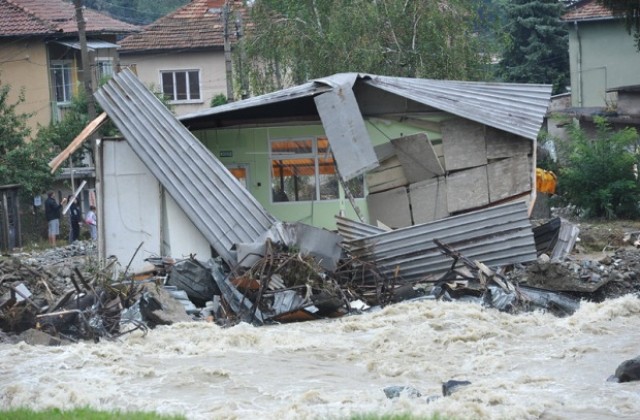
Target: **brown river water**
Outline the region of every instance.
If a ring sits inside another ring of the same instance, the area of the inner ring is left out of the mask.
[[[151,410],[165,414],[181,414],[190,419],[343,419],[353,414],[410,412],[417,417],[436,413],[460,419],[640,419],[640,382],[614,383],[605,381],[621,362],[640,355],[640,299],[628,296],[600,303],[584,303],[572,317],[558,318],[541,312],[511,315],[470,303],[426,301],[395,304],[375,312],[329,320],[261,327],[243,324],[224,329],[208,322],[188,323],[156,328],[145,336],[137,331],[115,342],[85,343],[61,347],[0,344],[0,407],[62,408],[89,406],[100,409]],[[403,384],[419,389],[424,396],[386,399],[384,387]],[[450,396],[426,403],[426,396],[441,395],[441,383],[450,379],[472,381]]]

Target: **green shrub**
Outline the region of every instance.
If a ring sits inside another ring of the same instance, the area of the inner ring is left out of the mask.
[[[576,123],[569,128],[570,141],[568,145],[566,165],[560,171],[558,183],[559,193],[570,203],[574,205],[588,217],[612,218],[633,218],[639,215],[640,186],[634,174],[634,165],[639,159],[633,148],[638,140],[638,134],[633,127],[614,131],[604,118],[593,118],[597,128],[595,137],[591,138]]]
[[[214,107],[226,104],[228,103],[227,97],[223,94],[218,94],[210,100],[210,107]]]

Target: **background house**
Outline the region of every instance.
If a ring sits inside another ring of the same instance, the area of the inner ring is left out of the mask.
[[[594,115],[603,115],[616,126],[622,127],[630,125],[638,126],[640,116],[637,89],[640,84],[640,53],[635,46],[633,37],[626,29],[624,18],[613,16],[611,12],[595,0],[583,0],[571,6],[563,17],[569,32],[569,46],[571,77],[571,107],[564,112],[585,122],[584,127],[589,127]]]
[[[0,79],[2,83],[10,85],[12,101],[16,101],[22,90],[26,101],[18,106],[17,112],[34,114],[29,120],[29,125],[34,131],[39,124],[45,126],[52,121],[60,120],[75,94],[81,89],[81,79],[82,65],[74,4],[60,0],[0,0]],[[96,81],[113,73],[118,61],[116,40],[118,36],[136,31],[137,27],[111,18],[89,9],[84,9],[88,46],[93,64],[92,78]]]
[[[210,107],[211,99],[220,94],[228,97],[228,84],[233,80],[227,80],[227,64],[224,50],[225,32],[225,12],[229,43],[237,42],[241,15],[244,11],[241,1],[209,0],[194,0],[188,4],[148,25],[142,32],[129,36],[119,42],[122,64],[131,68],[142,82],[156,91],[163,92],[171,105],[174,112],[178,115]],[[225,3],[229,3],[229,8],[225,11]]]

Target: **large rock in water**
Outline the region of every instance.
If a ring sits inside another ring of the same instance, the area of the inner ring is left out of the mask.
[[[615,376],[618,380],[618,382],[625,382],[636,381],[640,380],[640,356],[623,362],[618,366],[615,372]]]

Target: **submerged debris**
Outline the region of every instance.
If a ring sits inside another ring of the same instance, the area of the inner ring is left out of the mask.
[[[451,246],[436,238],[425,249],[434,249],[451,262],[440,274],[403,277],[399,267],[393,271],[379,269],[377,260],[357,258],[338,240],[341,235],[308,226],[300,227],[295,224],[277,224],[255,243],[238,245],[238,263],[232,267],[220,257],[201,262],[193,257],[178,261],[168,256],[147,258],[148,267],[131,274],[114,259],[106,261],[100,269],[90,253],[96,250],[83,244],[0,260],[0,340],[10,340],[12,336],[38,343],[54,345],[81,340],[113,339],[135,330],[145,331],[158,325],[169,325],[176,322],[205,321],[228,327],[243,322],[258,325],[314,320],[344,316],[410,299],[456,300],[472,302],[511,313],[541,309],[559,316],[571,315],[579,308],[579,299],[611,285],[636,284],[640,256],[626,266],[620,261],[631,258],[622,250],[597,262],[574,260],[571,256],[550,258],[543,251],[561,250],[560,255],[566,253],[575,236],[575,229],[565,222],[570,235],[563,240],[554,240],[552,230],[545,229],[537,262],[490,267],[481,261],[471,259]],[[491,247],[490,241],[485,239],[482,246]],[[555,222],[554,226],[559,229],[564,222]]]

